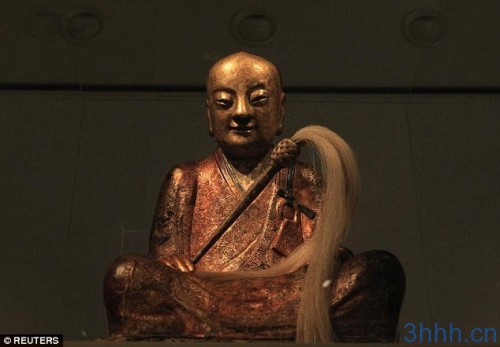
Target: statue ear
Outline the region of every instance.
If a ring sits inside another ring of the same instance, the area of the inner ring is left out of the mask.
[[[214,137],[214,134],[211,119],[211,115],[210,111],[209,102],[207,99],[206,101],[207,118],[208,122],[208,132],[209,136]]]
[[[280,135],[283,131],[284,127],[284,117],[286,108],[285,103],[286,105],[286,94],[282,92],[280,98],[279,110],[278,115],[278,124],[277,128],[276,135]]]

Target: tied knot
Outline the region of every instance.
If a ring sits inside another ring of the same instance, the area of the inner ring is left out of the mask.
[[[271,154],[271,160],[274,164],[280,167],[285,167],[300,154],[300,149],[298,145],[293,141],[291,139],[285,138],[278,143],[273,150]]]

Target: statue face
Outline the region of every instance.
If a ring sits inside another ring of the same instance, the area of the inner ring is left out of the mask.
[[[238,53],[222,60],[215,64],[210,73],[207,85],[207,103],[209,131],[216,139],[226,155],[237,157],[257,156],[265,154],[273,145],[273,138],[282,132],[285,96],[281,89],[278,72],[272,64],[261,58],[244,53]]]

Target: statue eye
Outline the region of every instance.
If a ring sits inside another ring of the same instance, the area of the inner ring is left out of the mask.
[[[215,101],[217,105],[218,106],[224,108],[229,108],[232,104],[232,100],[224,98],[217,98]]]
[[[266,95],[259,95],[251,99],[251,101],[250,101],[252,105],[261,105],[267,102],[268,98],[268,96]]]

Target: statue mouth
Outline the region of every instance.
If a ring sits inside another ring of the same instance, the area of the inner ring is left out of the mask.
[[[244,134],[249,133],[256,129],[256,126],[233,126],[229,128],[231,129],[230,130],[237,133],[241,133]]]

